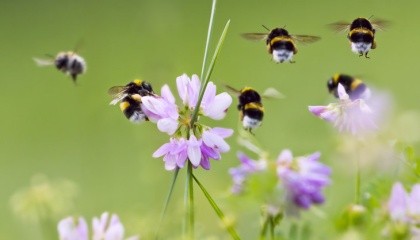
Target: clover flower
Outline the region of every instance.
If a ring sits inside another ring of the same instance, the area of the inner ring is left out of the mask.
[[[290,206],[304,209],[308,209],[313,204],[319,204],[323,203],[325,199],[322,193],[323,188],[330,183],[330,168],[319,162],[320,153],[317,152],[305,157],[299,157],[293,158],[291,151],[286,149],[282,151],[277,160],[277,173],[280,179],[286,195],[286,203]]]
[[[237,156],[241,163],[241,165],[235,168],[230,168],[229,171],[233,181],[233,186],[231,190],[234,194],[238,194],[242,192],[243,190],[246,179],[250,174],[265,170],[266,170],[267,166],[267,162],[263,160],[261,160],[257,161],[250,158],[242,152],[238,152]]]
[[[178,93],[183,105],[177,107],[175,98],[167,84],[162,87],[160,97],[152,96],[146,96],[142,98],[143,106],[143,110],[150,120],[156,123],[159,130],[166,133],[171,136],[169,142],[162,145],[158,150],[154,152],[153,157],[157,158],[163,156],[166,171],[184,167],[187,158],[195,168],[200,166],[207,170],[211,168],[209,158],[217,160],[221,158],[220,153],[228,152],[230,148],[224,139],[232,135],[233,130],[224,128],[212,128],[196,122],[191,126],[192,117],[199,99],[201,83],[197,75],[193,75],[190,79],[185,73],[176,79]],[[205,116],[217,120],[224,118],[226,111],[232,102],[231,96],[225,92],[216,95],[216,87],[213,82],[209,82],[205,89],[201,103],[198,110],[198,116]]]
[[[406,192],[403,186],[399,181],[393,185],[390,198],[387,204],[388,211],[390,218],[394,224],[400,224],[410,227],[411,235],[418,237],[414,239],[420,238],[420,184],[415,184],[412,188],[411,193]]]
[[[344,87],[340,83],[337,90],[339,98],[339,101],[335,103],[331,103],[326,106],[309,106],[308,108],[311,113],[320,118],[328,122],[330,122],[341,132],[348,132],[354,134],[375,130],[377,129],[377,122],[379,115],[379,109],[373,109],[367,104],[367,100],[362,98],[353,100],[351,100]]]
[[[92,240],[123,240],[125,230],[117,215],[113,214],[109,220],[109,213],[105,212],[101,216],[100,218],[94,217],[92,223]],[[79,217],[77,221],[72,217],[68,217],[61,220],[58,224],[59,240],[89,240],[89,233],[88,226],[85,219],[83,217]],[[136,236],[133,236],[126,239],[127,240],[136,240],[140,238]]]

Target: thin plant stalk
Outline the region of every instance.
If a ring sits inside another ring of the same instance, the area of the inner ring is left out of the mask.
[[[209,66],[206,76],[202,82],[199,95],[198,100],[191,118],[190,125],[193,128],[194,124],[197,120],[200,107],[203,98],[204,92],[208,83],[213,70],[217,59],[219,54],[226,35],[230,24],[230,20],[229,19],[225,26],[218,43],[216,47],[216,49]]]
[[[266,235],[267,229],[269,224],[268,217],[264,220],[260,233],[260,237],[259,238],[260,240],[264,240]]]
[[[162,212],[158,223],[157,228],[155,235],[155,240],[157,240],[161,225],[166,214],[167,209],[170,201],[171,200],[174,188],[177,178],[179,172],[179,168],[176,168],[174,172],[174,174],[170,188],[167,196],[165,202],[164,207]]]
[[[203,60],[201,73],[200,75],[200,79],[203,79],[207,58],[208,50],[211,37],[212,30],[213,28],[213,24],[216,7],[216,0],[213,0],[212,3],[212,7],[210,17],[209,24],[206,41],[204,55]]]
[[[193,183],[193,170],[192,165],[190,161],[188,161],[187,176],[187,190],[186,188],[188,198],[187,199],[187,214],[186,218],[187,218],[188,235],[188,239],[194,239],[194,204]]]
[[[240,239],[239,236],[234,228],[231,224],[225,224],[226,223],[226,219],[224,214],[221,210],[217,205],[211,196],[207,191],[205,188],[197,178],[192,173],[192,176],[194,180],[197,184],[216,213],[221,220],[225,225],[226,228],[229,234],[231,235],[232,239],[236,239],[234,240]]]
[[[356,179],[355,196],[355,202],[356,204],[360,204],[361,202],[361,177],[360,160],[360,154],[359,152],[356,162]]]

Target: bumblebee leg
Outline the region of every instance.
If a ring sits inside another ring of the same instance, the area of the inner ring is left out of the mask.
[[[77,74],[71,74],[71,77],[75,85],[77,85],[77,81],[76,83],[77,78]]]
[[[292,60],[288,61],[293,64],[293,63],[297,63],[296,62]]]
[[[369,57],[368,56],[368,52],[365,53],[365,58],[371,58]]]

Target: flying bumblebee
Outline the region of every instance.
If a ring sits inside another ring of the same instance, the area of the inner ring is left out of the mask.
[[[38,65],[39,66],[48,66],[55,65],[57,69],[71,76],[74,83],[76,83],[77,77],[78,75],[83,73],[85,72],[87,67],[84,58],[72,51],[68,51],[66,52],[59,52],[56,56],[55,58],[51,56],[47,59],[34,58],[34,60]]]
[[[141,107],[141,97],[146,96],[155,96],[151,84],[145,81],[139,80],[137,79],[129,83],[124,86],[116,86],[112,87],[108,90],[108,94],[114,98],[110,104],[114,105],[121,101],[120,108],[126,117],[126,118],[135,123],[139,123],[144,121],[148,121],[148,119]]]
[[[359,17],[354,20],[350,23],[344,22],[338,22],[330,24],[333,29],[337,31],[348,31],[347,37],[351,44],[351,50],[360,56],[364,56],[369,59],[368,54],[371,49],[376,49],[377,45],[375,39],[376,29],[381,29],[387,25],[388,25],[388,21],[376,19],[371,21],[366,18]]]
[[[272,59],[277,63],[281,63],[286,62],[295,63],[292,59],[294,55],[296,55],[298,51],[296,46],[296,42],[301,43],[312,43],[319,40],[321,38],[317,36],[303,35],[291,35],[286,29],[282,28],[276,28],[271,30],[263,25],[263,27],[271,32],[268,33],[245,33],[241,35],[246,39],[251,40],[266,40],[267,50],[272,55]]]
[[[328,80],[327,85],[328,91],[332,94],[337,98],[339,98],[337,88],[338,90],[338,85],[341,84],[344,88],[346,92],[352,100],[359,99],[368,99],[370,96],[370,90],[360,79],[344,74],[335,74],[332,78]]]

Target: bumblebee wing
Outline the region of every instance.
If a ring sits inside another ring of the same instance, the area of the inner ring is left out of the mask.
[[[54,65],[54,60],[52,59],[45,59],[37,58],[33,58],[33,59],[37,65],[41,67]]]
[[[248,40],[254,41],[258,41],[266,39],[268,34],[266,33],[244,33],[240,35],[242,36],[242,37]]]
[[[277,89],[270,87],[271,88],[267,88],[262,94],[262,98],[263,97],[266,99],[276,99],[285,98],[285,95],[278,91]]]
[[[236,95],[239,95],[240,94],[240,90],[238,90],[228,85],[225,85],[226,89],[230,92]]]
[[[295,41],[300,43],[307,44],[315,42],[321,39],[321,38],[317,36],[305,35],[291,35],[291,36]]]
[[[114,105],[118,103],[120,101],[125,97],[128,95],[125,92],[126,88],[127,90],[126,86],[113,86],[115,87],[111,87],[108,91],[108,94],[114,98],[110,103],[110,105]]]
[[[389,27],[390,23],[389,21],[382,19],[374,19],[371,23],[374,29],[384,30]]]
[[[350,23],[344,21],[340,21],[338,22],[337,22],[329,24],[328,25],[329,28],[338,33],[346,31],[349,31],[350,29]]]

